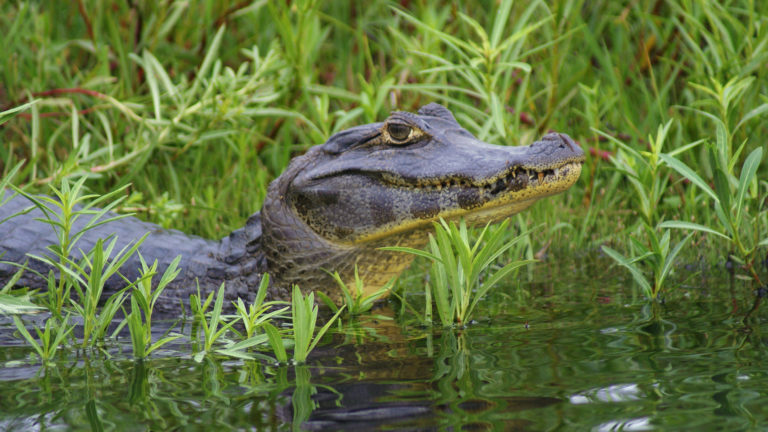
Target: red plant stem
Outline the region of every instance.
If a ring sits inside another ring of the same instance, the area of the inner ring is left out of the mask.
[[[82,94],[104,100],[108,98],[108,96],[102,93],[92,90],[80,88],[59,88],[31,93],[32,97],[50,97],[68,94]],[[39,115],[41,118],[50,117],[66,116],[70,114],[69,112],[52,112],[48,113],[42,113]],[[26,96],[5,108],[7,109],[25,102],[29,99]],[[79,110],[77,114],[82,115],[90,113],[96,110],[96,108],[89,108],[87,109]],[[31,114],[27,113],[19,113],[19,117],[27,119],[31,118]]]
[[[67,116],[71,114],[70,112],[49,112],[45,113],[40,113],[39,116],[41,118],[54,117]],[[78,110],[76,114],[81,115],[88,114],[97,110],[96,108],[87,108],[89,109]],[[30,119],[33,115],[29,113],[21,113],[18,116],[26,119]]]
[[[37,92],[31,93],[34,97],[42,97],[55,96],[63,94],[83,94],[87,95],[101,99],[106,99],[107,95],[96,91],[80,88],[60,88]],[[23,98],[20,103],[25,101]]]
[[[86,7],[83,2],[83,0],[78,0],[78,5],[79,11],[85,23],[88,35],[91,40],[95,42],[95,38],[93,30],[92,24],[86,12]]]

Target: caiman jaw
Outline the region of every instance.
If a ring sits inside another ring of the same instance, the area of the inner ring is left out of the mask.
[[[582,169],[583,155],[545,167],[534,167],[523,165],[511,166],[497,176],[477,181],[465,178],[426,179],[414,182],[385,173],[379,175],[379,181],[391,187],[428,195],[463,196],[467,197],[464,202],[459,201],[458,206],[439,210],[431,209],[415,214],[408,220],[402,220],[397,224],[379,227],[382,229],[356,239],[357,244],[377,241],[412,230],[422,228],[430,228],[430,223],[439,219],[454,220],[464,217],[469,224],[482,224],[499,221],[525,209],[541,198],[559,193],[568,189],[578,180]]]

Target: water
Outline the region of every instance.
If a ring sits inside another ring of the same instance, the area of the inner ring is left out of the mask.
[[[768,306],[762,305],[744,324],[743,319],[753,302],[752,288],[742,281],[694,276],[671,288],[665,304],[650,305],[635,298],[631,284],[620,275],[604,276],[597,266],[591,270],[573,269],[552,272],[572,279],[539,276],[534,283],[523,284],[525,291],[501,290],[486,300],[478,322],[462,330],[430,330],[400,315],[395,302],[376,311],[395,320],[370,319],[356,330],[332,335],[313,353],[307,366],[276,366],[265,362],[213,357],[197,363],[191,358],[195,348],[188,340],[165,348],[144,362],[132,362],[129,339],[110,345],[105,353],[76,353],[45,369],[29,360],[31,349],[8,337],[12,329],[4,323],[0,361],[0,430],[64,430],[77,429],[151,430],[240,429],[265,430],[532,430],[632,430],[768,430]],[[552,270],[539,264],[539,273]]]

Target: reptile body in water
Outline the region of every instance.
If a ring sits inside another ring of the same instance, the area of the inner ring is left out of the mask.
[[[304,290],[319,290],[339,302],[340,291],[325,270],[337,270],[347,282],[352,280],[356,264],[369,292],[377,289],[408,266],[412,255],[378,250],[383,246],[423,247],[434,220],[465,218],[471,225],[499,221],[526,208],[539,199],[568,189],[579,177],[584,156],[580,147],[565,134],[551,133],[529,146],[498,146],[481,142],[457,123],[450,111],[434,102],[421,108],[417,114],[397,111],[383,122],[360,126],[335,134],[326,142],[293,159],[285,171],[271,183],[261,212],[252,215],[243,226],[218,242],[192,236],[129,217],[88,230],[74,248],[89,251],[98,239],[114,235],[118,238],[116,250],[150,232],[139,250],[148,263],[158,259],[160,274],[178,254],[182,256],[180,275],[166,288],[157,306],[159,310],[174,311],[200,287],[206,294],[226,281],[227,299],[252,298],[264,272],[270,273],[269,299],[289,299],[289,287],[296,283]],[[50,226],[35,220],[43,215],[36,209],[0,224],[0,260],[22,263],[41,274],[47,274],[50,268],[26,254],[43,255],[56,238]],[[0,208],[0,221],[32,204],[27,199],[18,195]],[[31,271],[26,271],[17,285],[44,289],[46,281]],[[139,260],[135,255],[122,267],[122,274],[130,280],[138,278]],[[110,294],[126,286],[123,279],[114,276],[106,283],[105,294]],[[0,263],[0,288],[19,268]],[[86,220],[81,217],[74,229],[82,227]]]

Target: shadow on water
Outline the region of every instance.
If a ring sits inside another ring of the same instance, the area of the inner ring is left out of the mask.
[[[207,356],[199,364],[193,360],[194,344],[184,337],[164,347],[145,361],[131,361],[130,339],[124,338],[98,352],[71,351],[46,368],[30,362],[31,349],[12,336],[12,323],[0,321],[0,430],[76,429],[111,430],[253,429],[258,430],[551,430],[645,430],[658,429],[733,430],[756,429],[768,425],[768,379],[766,311],[758,310],[750,316],[748,328],[742,321],[754,300],[750,287],[722,278],[697,279],[697,285],[678,284],[663,304],[639,301],[630,284],[594,273],[570,271],[580,279],[563,283],[544,277],[524,286],[527,296],[501,290],[487,298],[482,320],[464,329],[426,329],[384,307],[376,312],[395,319],[369,318],[327,338],[304,365],[280,366],[263,362]]]

